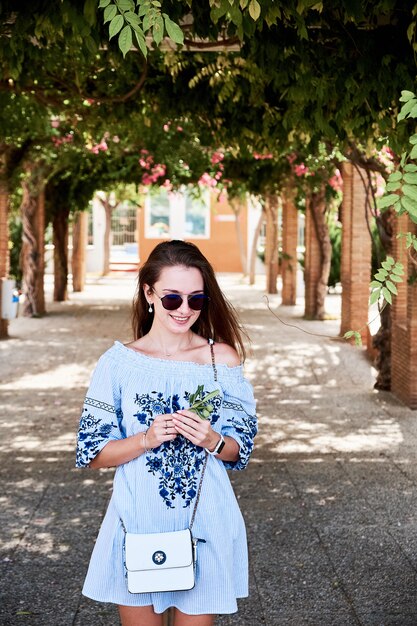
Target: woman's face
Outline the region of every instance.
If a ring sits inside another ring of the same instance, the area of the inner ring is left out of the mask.
[[[154,285],[151,290],[146,284],[144,288],[146,299],[154,305],[154,316],[153,327],[158,326],[162,327],[176,334],[186,333],[193,325],[197,320],[201,312],[190,308],[188,302],[188,296],[200,294],[204,293],[204,282],[200,271],[196,268],[178,265],[164,268],[161,273],[159,279]],[[182,297],[182,302],[178,309],[172,310],[165,309],[160,299],[168,294],[175,294]]]

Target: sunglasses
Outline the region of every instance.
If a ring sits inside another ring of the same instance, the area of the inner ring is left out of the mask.
[[[183,297],[178,294],[167,294],[160,298],[157,294],[155,294],[161,301],[163,307],[167,310],[172,311],[178,309],[182,305],[183,301]],[[187,296],[188,304],[189,308],[196,311],[200,311],[209,298],[206,294],[196,294]]]

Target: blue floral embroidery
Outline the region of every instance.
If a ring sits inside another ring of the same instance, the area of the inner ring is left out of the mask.
[[[205,454],[202,448],[195,445],[182,436],[178,436],[175,440],[165,443],[149,452],[146,457],[146,465],[150,473],[159,478],[159,493],[168,508],[175,508],[175,501],[181,500],[184,508],[188,507],[196,496],[201,467],[204,460]],[[179,395],[164,399],[161,393],[155,391],[150,394],[136,395],[135,402],[141,409],[135,416],[141,424],[149,427],[156,415],[172,413],[183,408],[179,403]],[[212,403],[214,408],[211,419],[213,425],[219,418],[219,411],[221,404],[221,397],[214,399]],[[185,392],[184,397],[187,407],[190,392]]]
[[[255,425],[257,420],[252,416],[247,416],[241,421],[233,417],[233,418],[227,421],[233,428],[240,440],[239,460],[235,465],[233,469],[244,469],[248,463],[254,446],[253,439],[257,431]]]
[[[159,493],[168,508],[175,508],[174,500],[182,500],[184,509],[190,505],[197,492],[200,468],[204,460],[204,450],[200,447],[196,446],[182,436],[178,436],[174,441],[164,443],[146,456],[148,471],[159,478]]]
[[[225,400],[223,407],[238,412],[239,416],[234,415],[226,420],[226,424],[234,430],[232,431],[238,435],[240,447],[239,452],[239,460],[235,462],[224,462],[227,469],[241,470],[246,467],[254,447],[254,438],[257,433],[257,420],[255,415],[248,414],[240,403],[232,403]]]
[[[139,405],[140,411],[134,415],[142,425],[149,427],[153,421],[154,417],[161,414],[168,414],[181,409],[179,402],[179,396],[176,394],[166,400],[164,400],[162,393],[154,391],[149,394],[141,394],[143,395],[136,394],[135,403]]]
[[[78,442],[76,460],[76,467],[86,467],[97,454],[100,450],[100,444],[104,441],[108,439],[111,431],[118,426],[112,422],[102,423],[102,419],[96,418],[88,412],[87,408],[84,408],[80,423],[78,435]]]

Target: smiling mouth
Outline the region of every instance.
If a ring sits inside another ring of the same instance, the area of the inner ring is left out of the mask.
[[[190,319],[190,316],[180,317],[176,317],[178,316],[171,315],[172,318],[176,321],[182,322],[186,321]]]

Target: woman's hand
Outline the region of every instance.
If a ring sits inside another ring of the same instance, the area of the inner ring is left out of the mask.
[[[175,429],[176,433],[180,434],[193,443],[193,444],[204,448],[213,449],[219,440],[219,435],[212,428],[209,420],[204,420],[197,416],[194,412],[187,410],[181,410],[172,414],[172,422]]]
[[[178,433],[173,424],[173,414],[162,414],[155,417],[152,424],[146,432],[146,448],[149,449],[159,447],[162,443],[176,439]]]

